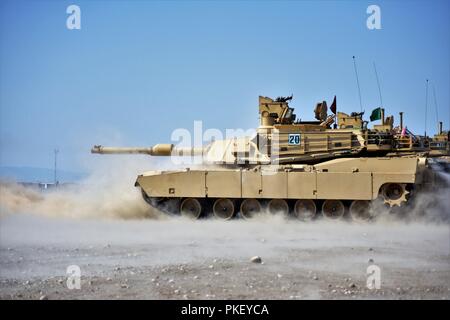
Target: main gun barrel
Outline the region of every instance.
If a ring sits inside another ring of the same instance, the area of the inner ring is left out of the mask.
[[[157,144],[150,147],[105,147],[100,145],[96,145],[91,149],[91,153],[104,154],[145,154],[153,156],[169,156],[173,155],[178,156],[195,156],[203,154],[203,148],[175,148],[173,144]]]

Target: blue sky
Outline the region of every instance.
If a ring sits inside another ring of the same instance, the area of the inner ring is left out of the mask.
[[[203,128],[252,128],[258,125],[258,95],[275,96],[295,94],[292,104],[301,119],[312,119],[314,103],[325,99],[330,101],[337,94],[338,108],[342,112],[360,111],[352,58],[356,55],[364,108],[367,114],[380,104],[373,63],[377,65],[385,108],[398,119],[398,111],[405,111],[405,123],[415,132],[424,133],[425,79],[430,79],[427,128],[429,133],[436,132],[436,119],[432,88],[435,87],[439,116],[449,128],[450,82],[450,1],[444,1],[268,1],[262,2],[176,1],[1,1],[0,14],[0,165],[52,167],[54,147],[59,147],[60,166],[67,170],[84,170],[91,157],[89,151],[92,144],[150,145],[160,142],[170,142],[171,131],[176,128],[192,129],[194,120],[203,120]],[[75,3],[81,7],[81,30],[67,30],[66,25],[66,7]],[[381,7],[381,30],[369,30],[366,26],[366,9],[372,3]]]

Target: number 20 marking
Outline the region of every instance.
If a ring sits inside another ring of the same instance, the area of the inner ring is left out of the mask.
[[[300,134],[289,134],[288,139],[288,144],[291,145],[300,145]]]

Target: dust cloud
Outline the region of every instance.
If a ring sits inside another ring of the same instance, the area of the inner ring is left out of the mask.
[[[139,189],[134,187],[136,176],[145,168],[152,168],[152,163],[137,160],[127,160],[115,159],[102,159],[102,165],[97,168],[85,179],[76,184],[62,187],[57,189],[43,192],[37,189],[12,182],[0,182],[0,208],[1,216],[22,213],[33,214],[50,217],[77,218],[119,218],[124,219],[157,218],[161,216],[159,212],[153,209],[143,200]]]
[[[445,168],[434,161],[430,161],[432,170],[436,175],[437,183],[439,183],[439,187],[433,190],[421,191],[416,192],[412,191],[410,200],[404,208],[395,208],[388,210],[376,201],[372,209],[377,221],[383,222],[396,221],[400,220],[404,222],[422,222],[420,223],[450,224],[450,174],[448,171],[448,163]]]

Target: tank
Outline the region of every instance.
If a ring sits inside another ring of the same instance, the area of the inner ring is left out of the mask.
[[[192,148],[178,147],[171,144],[158,144],[152,147],[120,148],[95,145],[90,152],[100,154],[146,154],[152,156],[177,157],[182,156],[200,157],[202,165],[167,171],[145,171],[136,178],[135,186],[141,189],[145,201],[163,211],[196,219],[205,216],[213,215],[221,219],[230,219],[237,216],[249,219],[263,211],[288,215],[303,220],[313,219],[321,212],[327,219],[341,219],[347,211],[351,218],[358,221],[371,219],[370,208],[374,200],[379,199],[389,208],[405,206],[415,194],[424,190],[443,187],[445,183],[431,167],[435,165],[448,169],[449,141],[448,133],[443,132],[441,127],[437,135],[432,139],[415,135],[403,126],[403,113],[400,113],[400,125],[394,128],[394,116],[384,116],[384,109],[378,108],[371,113],[382,122],[368,129],[368,121],[363,120],[364,112],[347,114],[336,111],[336,96],[330,106],[330,115],[326,101],[318,102],[314,109],[315,120],[309,121],[298,120],[289,104],[293,96],[275,98],[259,96],[260,123],[254,136],[212,141],[202,147]]]

